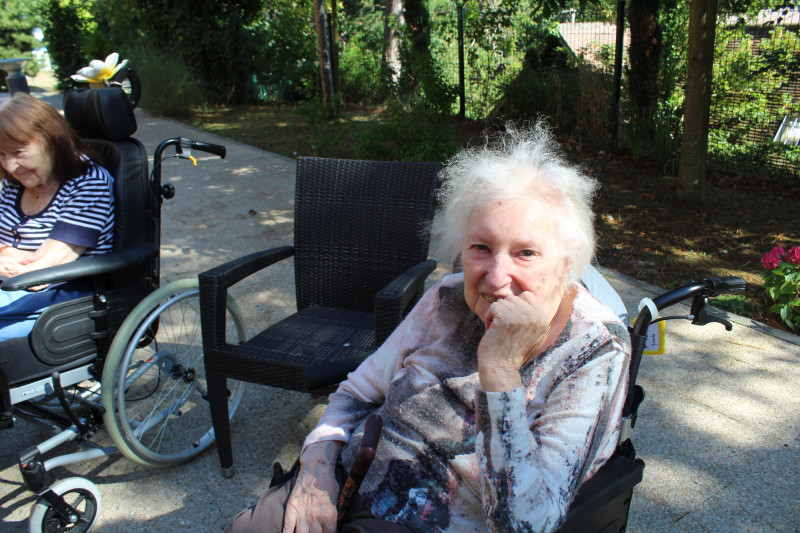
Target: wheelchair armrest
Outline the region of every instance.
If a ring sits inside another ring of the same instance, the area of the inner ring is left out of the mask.
[[[616,524],[615,531],[627,521],[628,504],[633,487],[641,481],[643,476],[644,462],[640,459],[632,459],[618,454],[612,458],[581,486],[568,511],[565,522],[555,533],[573,533],[599,530],[598,524]],[[626,520],[620,520],[623,513]]]
[[[158,246],[152,243],[140,243],[118,251],[114,251],[106,254],[81,258],[71,262],[41,269],[17,275],[2,282],[2,290],[22,290],[37,286],[58,282],[63,282],[90,278],[94,276],[123,271],[141,264],[158,256],[159,250]]]
[[[397,277],[375,295],[375,339],[376,345],[382,344],[395,328],[400,324],[411,305],[415,304],[424,287],[424,283],[427,277],[435,270],[438,262],[434,259],[429,259],[412,267]]]
[[[200,295],[201,323],[204,348],[213,348],[221,346],[225,343],[226,306],[228,288],[255,273],[269,266],[294,254],[294,246],[284,246],[256,252],[230,261],[198,275]]]

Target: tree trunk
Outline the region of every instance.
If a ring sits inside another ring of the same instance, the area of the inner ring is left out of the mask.
[[[659,6],[659,0],[631,0],[628,15],[630,29],[629,64],[629,83],[630,93],[640,117],[646,117],[645,113],[653,110],[658,101],[659,91],[659,79],[660,69],[659,64],[662,35],[661,28],[657,21]]]
[[[343,102],[343,95],[341,91],[340,59],[339,54],[339,34],[338,11],[337,0],[331,0],[331,55],[332,53],[331,61],[334,99],[334,111],[338,116],[340,109],[340,103]]]
[[[315,29],[316,33],[320,74],[323,102],[326,105],[332,105],[332,78],[328,50],[328,44],[324,0],[313,0],[313,6]],[[333,115],[333,109],[331,106],[331,118]]]
[[[403,12],[403,0],[387,0],[386,5],[384,23],[384,52],[383,56],[384,62],[388,69],[394,86],[398,86],[402,72],[401,53],[402,29],[405,23]]]
[[[683,137],[678,176],[679,191],[689,195],[693,186],[697,184],[697,196],[700,201],[705,201],[705,177],[708,148],[708,128],[710,111],[717,0],[691,0],[690,9],[688,57],[688,71],[685,91]]]

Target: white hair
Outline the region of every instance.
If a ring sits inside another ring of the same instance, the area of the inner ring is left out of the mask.
[[[470,147],[459,152],[448,161],[440,175],[442,183],[439,193],[439,211],[432,225],[432,235],[442,261],[452,262],[459,256],[468,228],[469,218],[475,208],[494,202],[522,198],[530,198],[549,203],[557,208],[553,217],[563,256],[568,262],[568,272],[565,282],[568,287],[577,282],[591,261],[595,248],[592,202],[598,183],[579,168],[565,160],[548,126],[540,120],[528,128],[518,129],[512,124],[507,124],[505,132],[487,135],[482,146]]]

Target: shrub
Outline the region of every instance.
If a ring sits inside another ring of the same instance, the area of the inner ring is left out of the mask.
[[[341,35],[344,40],[341,50],[340,67],[342,87],[341,92],[345,101],[366,104],[373,104],[384,102],[389,94],[389,76],[382,65],[383,18],[380,13],[370,13],[359,17],[345,24]]]
[[[43,31],[56,76],[58,90],[66,90],[76,85],[69,77],[88,64],[89,59],[84,52],[84,46],[87,27],[87,14],[78,2],[55,0],[47,0],[43,9],[44,18]]]
[[[142,87],[141,107],[156,115],[176,117],[183,117],[189,114],[190,108],[204,103],[204,96],[199,80],[186,63],[172,53],[164,50],[158,50],[147,47],[139,47],[131,51],[130,56],[131,65],[141,79]]]
[[[332,108],[330,104],[326,105],[319,99],[302,101],[291,112],[306,117],[310,132],[310,144],[315,156],[330,157],[334,156],[334,152],[351,131],[351,125],[346,123],[340,118],[330,118]]]
[[[455,152],[456,145],[448,116],[427,107],[421,102],[410,108],[398,103],[392,103],[389,107],[390,120],[386,123],[376,123],[367,128],[359,134],[359,144],[357,148],[357,158],[364,159],[418,161],[443,161]]]
[[[296,3],[289,0],[274,0],[268,10],[261,34],[264,66],[254,74],[258,84],[263,90],[258,99],[266,101],[295,100],[315,95],[318,72],[314,59],[316,55],[316,39],[313,26],[309,22],[311,15],[311,2]]]
[[[762,263],[766,269],[762,272],[768,296],[776,303],[769,310],[779,315],[782,321],[793,331],[800,330],[800,246],[795,246],[787,251],[781,247],[776,247],[762,256]]]

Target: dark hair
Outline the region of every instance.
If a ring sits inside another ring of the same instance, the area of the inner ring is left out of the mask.
[[[52,175],[60,184],[85,173],[91,164],[86,157],[93,154],[62,115],[51,106],[25,93],[20,93],[8,100],[0,109],[0,150],[8,151],[21,144],[25,144],[35,140],[41,142],[45,150],[49,152],[52,158]],[[6,178],[12,185],[21,186],[4,168],[0,167],[1,176]]]

